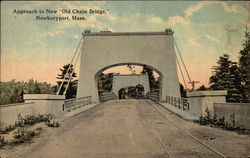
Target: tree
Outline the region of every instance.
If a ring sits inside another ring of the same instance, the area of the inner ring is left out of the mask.
[[[142,74],[147,74],[149,79],[149,85],[151,90],[155,89],[159,89],[159,85],[160,83],[158,78],[157,80],[153,74],[153,70],[148,67],[145,65],[144,65],[142,70],[141,73]]]
[[[19,103],[24,102],[23,97],[23,95],[24,93],[29,94],[39,93],[44,94],[51,94],[51,88],[52,90],[51,84],[44,82],[43,83],[35,81],[32,79],[31,79],[27,82],[22,82],[13,80],[9,82],[0,82],[0,90],[1,88],[0,97],[0,105],[5,104]]]
[[[24,102],[24,98],[23,95],[24,97],[24,92],[23,88],[22,88],[19,94],[19,96],[20,100],[18,101],[23,102]]]
[[[66,95],[66,99],[68,99],[76,97],[77,89],[77,85],[78,81],[73,79],[77,77],[72,64],[67,64],[62,67],[64,68],[60,68],[61,73],[57,75],[57,79],[59,79],[59,81],[57,81],[58,86],[59,88],[62,83],[62,80],[65,79],[61,88],[59,94],[63,94],[63,93],[65,90],[68,83],[69,83],[68,90],[67,88]],[[71,81],[70,79],[71,76]]]
[[[233,62],[232,62],[229,70],[231,75],[232,80],[232,84],[231,89],[228,90],[228,101],[231,102],[242,102],[243,100],[243,87],[241,83],[242,83],[242,79],[240,74],[240,70],[238,64],[239,63]]]
[[[13,93],[11,94],[13,94],[10,98],[10,102],[13,103],[18,103],[19,101],[19,93],[17,88],[16,87],[13,89]]]
[[[98,89],[101,90],[106,90],[111,91],[112,88],[113,76],[115,74],[111,73],[105,74],[101,73],[98,80]]]
[[[247,30],[247,26],[246,28],[245,35],[245,40],[242,44],[243,48],[240,52],[239,67],[240,71],[240,75],[242,78],[243,91],[242,89],[243,100],[245,102],[250,102],[250,34]]]
[[[41,94],[41,91],[38,85],[36,83],[33,93],[36,94]]]
[[[213,90],[222,90],[229,89],[230,85],[230,73],[229,68],[231,64],[231,61],[229,59],[229,55],[225,54],[222,55],[224,56],[220,56],[218,61],[217,62],[217,66],[213,66],[213,74],[210,78],[210,81],[209,79],[211,86],[209,87]]]
[[[205,86],[206,85],[202,85],[197,89],[195,90],[200,91],[204,91],[210,89]]]
[[[239,70],[237,64],[238,63],[233,62],[228,58],[231,57],[227,54],[223,54],[223,56],[220,56],[218,61],[217,62],[217,66],[215,66],[211,69],[215,70],[213,71],[213,75],[210,78],[210,89],[215,90],[227,90],[228,92],[227,96],[226,97],[227,102],[241,102],[242,98],[242,97],[240,94],[241,88],[240,84],[241,80],[239,77]]]
[[[181,83],[179,83],[180,87],[180,91],[181,97],[186,98],[186,91],[184,87]]]
[[[135,66],[130,65],[129,63],[127,66],[131,72],[131,74],[135,74],[135,68],[134,70]]]

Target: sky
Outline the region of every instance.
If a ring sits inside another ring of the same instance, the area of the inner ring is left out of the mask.
[[[239,56],[239,52],[242,48],[241,44],[244,38],[245,27],[250,24],[249,8],[250,4],[246,1],[151,1],[85,1],[65,1],[61,2],[51,1],[39,1],[27,2],[23,1],[9,2],[5,1],[1,3],[1,81],[9,81],[13,79],[20,81],[27,81],[32,78],[38,81],[56,84],[56,75],[60,72],[59,70],[64,64],[69,63],[76,49],[81,37],[81,33],[87,29],[91,29],[91,32],[99,32],[102,30],[109,30],[113,32],[124,32],[163,31],[167,28],[171,28],[174,32],[174,37],[177,43],[184,61],[192,80],[199,81],[198,86],[203,84],[209,86],[209,78],[212,73],[212,68],[220,56],[225,53],[229,54],[231,60],[238,61]],[[73,14],[67,14],[60,12],[53,14],[18,14],[13,10],[35,10],[39,11],[49,9],[55,10],[70,9],[86,10],[93,9],[105,10],[107,14],[74,14],[79,16],[83,16],[87,19],[83,21],[66,20],[62,21],[35,20],[36,16],[57,16],[72,17]],[[116,72],[127,73],[130,71],[125,67],[118,67],[107,72]],[[180,74],[178,79],[182,82]],[[79,70],[79,65],[77,69],[77,73]]]

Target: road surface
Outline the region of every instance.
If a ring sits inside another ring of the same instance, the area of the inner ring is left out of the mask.
[[[234,132],[230,132],[210,127],[200,126],[194,123],[182,120],[157,104],[144,100],[113,100],[100,105],[96,107],[65,120],[61,123],[61,127],[52,130],[45,136],[36,140],[33,144],[24,146],[25,148],[11,156],[21,158],[170,158],[214,158],[226,156],[245,156],[250,155],[250,140],[249,136],[239,135]],[[192,135],[191,136],[184,132],[185,131]]]

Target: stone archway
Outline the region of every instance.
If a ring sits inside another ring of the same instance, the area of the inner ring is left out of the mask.
[[[167,96],[173,96],[180,97],[178,76],[177,73],[176,59],[173,40],[173,36],[167,32],[139,32],[121,33],[103,32],[98,33],[90,33],[86,36],[83,37],[83,46],[81,58],[79,79],[77,97],[91,96],[93,102],[98,102],[97,75],[97,74],[105,69],[118,65],[124,65],[128,63],[138,65],[146,65],[158,71],[161,75],[161,88],[160,101],[165,101]]]

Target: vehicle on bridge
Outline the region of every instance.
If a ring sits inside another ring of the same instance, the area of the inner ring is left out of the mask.
[[[144,86],[140,84],[138,84],[135,89],[135,98],[138,99],[145,98],[144,91]]]

